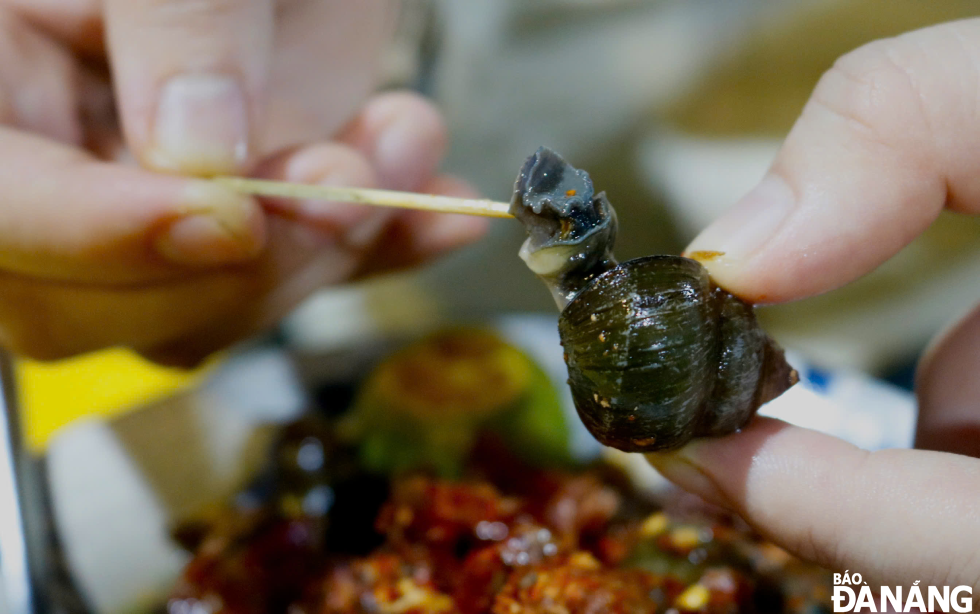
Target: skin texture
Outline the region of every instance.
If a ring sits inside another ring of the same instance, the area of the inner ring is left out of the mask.
[[[867,45],[841,58],[820,81],[764,181],[692,242],[689,250],[717,250],[726,254],[706,265],[719,284],[739,296],[760,301],[781,302],[806,297],[844,285],[877,267],[923,231],[945,207],[972,215],[980,210],[980,132],[976,130],[980,79],[980,20],[972,19],[933,27]],[[862,451],[840,440],[769,419],[758,419],[742,432],[716,440],[697,442],[672,455],[650,455],[650,462],[677,483],[736,511],[778,543],[800,555],[840,570],[860,571],[870,582],[974,586],[974,599],[980,594],[980,558],[975,547],[980,539],[980,386],[976,374],[980,368],[980,311],[975,310],[934,343],[921,364],[917,390],[920,407],[916,450]]]
[[[397,6],[390,1],[273,0],[0,0],[0,251],[0,345],[36,358],[53,359],[114,345],[128,346],[157,361],[185,365],[275,322],[305,296],[321,286],[418,263],[476,238],[485,226],[483,220],[423,213],[382,211],[360,206],[243,197],[188,176],[231,172],[291,181],[468,195],[472,191],[461,181],[437,174],[447,138],[440,115],[428,102],[406,92],[369,96],[376,83],[380,53],[394,22]]]

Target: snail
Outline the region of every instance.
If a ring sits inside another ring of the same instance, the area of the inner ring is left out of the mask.
[[[655,255],[618,263],[612,253],[617,230],[617,215],[603,192],[595,196],[590,175],[570,165],[554,152],[543,147],[526,160],[515,185],[510,211],[524,226],[528,236],[520,251],[521,258],[546,284],[560,309],[559,328],[575,408],[586,427],[600,443],[629,452],[649,452],[677,448],[697,437],[725,435],[744,427],[761,405],[780,395],[797,381],[797,374],[787,363],[782,349],[757,325],[752,306],[715,285],[700,262],[680,256]]]

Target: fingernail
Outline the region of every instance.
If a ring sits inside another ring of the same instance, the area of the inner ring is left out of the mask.
[[[650,453],[645,455],[648,462],[668,480],[680,487],[699,496],[709,502],[725,506],[725,498],[711,479],[688,458],[683,450],[679,452],[663,453]]]
[[[724,255],[718,259],[730,262],[734,259],[747,258],[762,247],[776,234],[795,206],[795,200],[793,192],[787,183],[777,175],[769,174],[750,192],[745,196],[730,210],[704,230],[687,248],[686,253],[698,251],[703,252],[720,252]]]
[[[208,182],[192,182],[185,194],[182,216],[170,224],[156,239],[155,246],[159,254],[168,260],[177,264],[208,265],[226,264],[245,261],[255,257],[261,250],[264,239],[263,222],[261,211],[252,199]]]
[[[217,74],[182,74],[171,78],[161,89],[153,133],[153,143],[146,160],[150,165],[161,170],[207,175],[236,172],[245,163],[249,155],[248,110],[244,92],[237,80],[229,76]]]

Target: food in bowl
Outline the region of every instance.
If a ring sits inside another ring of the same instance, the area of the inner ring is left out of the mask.
[[[551,431],[541,425],[516,433],[543,400],[555,398],[549,381],[527,376],[533,362],[492,334],[480,331],[453,331],[433,336],[393,355],[367,377],[351,407],[335,418],[314,413],[283,429],[271,453],[269,467],[252,485],[225,505],[179,526],[174,535],[193,555],[166,604],[170,614],[250,614],[445,613],[472,614],[706,612],[829,612],[830,573],[799,561],[759,537],[738,518],[681,493],[663,504],[638,491],[623,471],[599,461],[577,461],[554,442],[566,433],[561,414],[550,414]],[[383,436],[386,445],[405,446],[404,454],[374,457],[370,435],[386,428],[419,433],[433,427],[439,435],[421,439],[423,451],[413,449],[413,440]],[[409,388],[436,387],[413,398],[378,391],[377,386],[393,386],[390,373],[402,364],[419,364]],[[478,363],[488,361],[497,390],[488,391]],[[549,454],[535,454],[533,449],[539,442]],[[428,375],[424,364],[441,366]],[[343,427],[354,419],[360,428]],[[379,417],[392,415],[387,426]],[[412,408],[401,411],[387,403]]]

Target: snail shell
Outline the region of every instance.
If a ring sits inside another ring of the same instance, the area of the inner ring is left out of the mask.
[[[560,314],[559,327],[575,406],[584,424],[601,443],[626,451],[645,452],[678,447],[696,437],[728,434],[747,424],[759,406],[782,393],[793,382],[792,371],[780,350],[757,324],[751,307],[713,284],[706,271],[698,262],[678,256],[652,256],[628,261],[600,275],[575,296]]]
[[[529,232],[520,255],[549,288],[560,309],[559,328],[575,406],[585,426],[602,443],[625,451],[646,452],[676,448],[696,437],[728,434],[746,425],[760,405],[778,396],[797,381],[796,373],[786,362],[782,351],[758,325],[751,306],[715,285],[699,262],[678,256],[650,256],[618,264],[611,253],[617,225],[615,213],[604,194],[594,195],[589,175],[572,167],[552,151],[542,148],[527,160],[517,180],[511,210]]]

